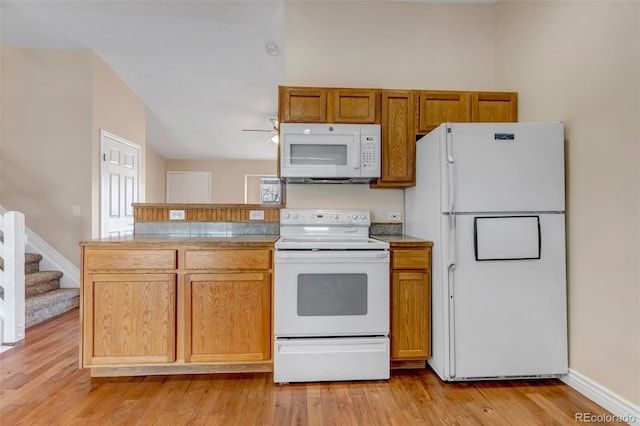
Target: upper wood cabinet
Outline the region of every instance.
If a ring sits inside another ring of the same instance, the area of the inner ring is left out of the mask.
[[[381,177],[369,185],[374,188],[403,188],[415,185],[415,156],[416,136],[426,134],[444,122],[517,122],[517,92],[484,92],[429,90],[402,90],[312,87],[295,87],[279,86],[279,110],[278,115],[280,122],[381,124]]]
[[[415,185],[415,154],[416,142],[415,138],[414,113],[415,104],[414,91],[408,90],[382,90],[381,95],[382,122],[381,129],[382,146],[381,161],[382,176],[371,187],[405,187]]]
[[[366,124],[379,123],[379,109],[378,105],[379,91],[375,89],[344,89],[297,87],[289,87],[279,86],[279,122],[326,123],[362,123]]]
[[[362,89],[330,89],[328,95],[328,99],[332,102],[332,107],[328,111],[328,118],[327,122],[340,123],[362,123],[371,124],[378,123],[377,117],[378,93],[376,90]]]
[[[321,123],[327,122],[327,90],[324,88],[311,88],[285,87],[279,86],[279,122],[286,122]]]
[[[419,91],[417,96],[418,100],[417,134],[426,134],[444,122],[466,122],[470,121],[470,98],[465,92],[447,91]]]
[[[471,116],[470,121],[475,122],[517,122],[517,93],[513,92],[470,92],[471,102]]]
[[[517,122],[517,92],[474,92],[452,91],[417,91],[418,104],[417,129],[417,134],[426,134],[444,122]]]

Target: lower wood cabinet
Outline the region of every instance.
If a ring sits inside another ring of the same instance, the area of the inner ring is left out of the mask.
[[[82,290],[83,304],[83,357],[85,366],[121,364],[154,363],[174,362],[176,355],[176,274],[126,273],[89,273]]]
[[[212,248],[203,248],[187,241],[182,244],[138,244],[135,248],[99,243],[95,248],[89,243],[83,247],[81,302],[81,366],[91,368],[92,376],[110,376],[247,371],[272,371],[272,311],[273,243],[245,243],[216,245]]]
[[[425,360],[431,357],[431,250],[430,243],[423,244],[415,243],[411,246],[404,246],[391,243],[391,328],[390,332],[392,361],[419,360]]]
[[[185,281],[185,362],[243,361],[257,361],[271,359],[271,273],[207,273],[205,274],[187,274]]]
[[[393,327],[391,331],[391,354],[392,360],[419,359],[426,359],[430,357],[430,319],[431,281],[430,272],[410,271],[392,272],[392,288],[391,295],[393,316],[391,320]]]

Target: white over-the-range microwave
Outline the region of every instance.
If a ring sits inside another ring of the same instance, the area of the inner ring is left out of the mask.
[[[381,132],[379,124],[330,124],[280,123],[280,175],[289,183],[367,183],[381,176]]]

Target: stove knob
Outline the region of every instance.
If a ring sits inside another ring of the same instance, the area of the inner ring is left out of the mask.
[[[339,218],[339,214],[335,213],[337,214],[333,214],[333,218],[337,220]]]
[[[367,219],[366,218],[366,214],[361,214],[360,218],[363,220]]]
[[[294,219],[298,219],[299,218],[299,214],[298,213],[294,213],[293,216]]]
[[[285,213],[285,219],[289,219],[291,215],[289,214],[291,213]]]

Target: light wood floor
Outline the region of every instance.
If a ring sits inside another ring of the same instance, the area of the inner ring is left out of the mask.
[[[131,377],[123,378],[91,378],[88,371],[78,369],[78,309],[28,329],[26,340],[0,355],[0,424],[4,426],[21,424],[56,425],[267,425],[531,425],[574,424],[575,413],[605,414],[605,410],[557,380],[444,384],[429,370],[394,370],[389,382],[348,382],[340,383],[275,385],[270,373]]]

